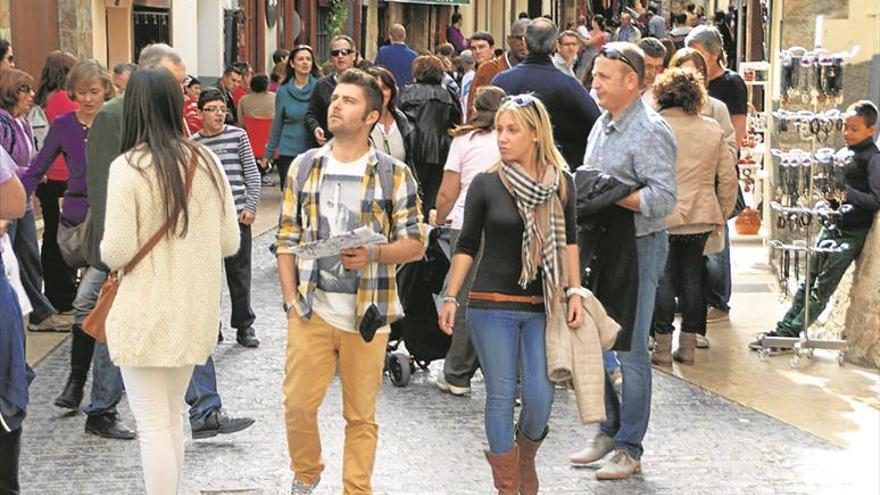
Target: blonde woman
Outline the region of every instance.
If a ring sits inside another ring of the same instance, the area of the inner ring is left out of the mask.
[[[484,251],[493,255],[481,259],[469,296],[466,316],[486,382],[485,424],[489,446],[486,456],[492,469],[495,486],[499,494],[536,494],[539,490],[534,458],[545,436],[553,398],[553,387],[547,376],[545,332],[548,315],[560,312],[566,287],[579,286],[574,184],[567,165],[555,146],[549,117],[543,104],[530,94],[506,98],[496,114],[495,127],[501,160],[489,169],[474,178],[468,191],[461,234],[458,240],[440,316],[440,327],[449,334],[453,331],[457,310],[457,296],[484,238]],[[566,320],[571,328],[579,327],[584,317],[578,295],[572,293]],[[513,412],[518,374],[520,370],[522,407],[515,433]]]

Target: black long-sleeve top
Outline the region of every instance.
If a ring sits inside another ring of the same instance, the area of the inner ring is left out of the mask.
[[[335,73],[319,79],[316,84],[313,92],[304,118],[306,127],[308,132],[306,137],[310,147],[317,147],[317,142],[314,133],[317,128],[323,128],[325,137],[328,141],[334,136],[327,126],[327,114],[332,94],[337,84],[337,79]]]
[[[524,289],[518,283],[522,269],[521,255],[524,224],[513,198],[501,181],[498,171],[480,173],[474,178],[468,190],[461,233],[456,246],[456,254],[463,253],[475,258],[482,242],[485,242],[484,252],[471,290],[522,296],[543,295],[542,280],[540,275]],[[567,198],[563,203],[565,220],[566,244],[577,245],[576,202],[576,191],[572,175],[564,173]],[[467,306],[475,308],[543,312],[544,306],[524,303],[496,302],[470,300]]]
[[[855,153],[853,158],[846,166],[845,174],[846,192],[846,203],[854,208],[844,214],[838,226],[845,228],[870,228],[875,212],[880,210],[880,152],[872,139],[868,139],[849,148]]]

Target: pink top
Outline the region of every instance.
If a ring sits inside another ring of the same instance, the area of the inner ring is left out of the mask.
[[[50,127],[57,117],[66,113],[73,111],[78,110],[79,106],[69,98],[66,91],[62,90],[56,90],[50,94],[47,98],[44,110]],[[69,177],[67,165],[63,155],[59,155],[53,162],[46,174],[47,180],[60,181],[67,181]]]
[[[460,174],[461,190],[455,204],[448,217],[451,221],[451,228],[455,230],[461,230],[463,221],[465,202],[469,186],[476,175],[484,171],[496,163],[500,158],[497,142],[497,133],[493,130],[489,132],[472,132],[456,137],[452,140],[444,170]]]
[[[600,42],[592,46],[592,47],[597,53],[603,48],[607,41],[607,32],[600,30],[594,30],[596,29],[590,31],[591,39],[601,38]]]

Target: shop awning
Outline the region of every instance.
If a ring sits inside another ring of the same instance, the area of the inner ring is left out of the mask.
[[[386,2],[401,3],[417,4],[434,5],[469,5],[471,0],[385,0]]]

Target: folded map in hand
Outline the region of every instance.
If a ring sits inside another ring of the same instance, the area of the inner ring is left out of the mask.
[[[338,255],[344,249],[353,248],[370,244],[376,244],[387,243],[387,238],[383,235],[375,232],[370,228],[365,225],[356,229],[344,232],[340,234],[327,239],[320,240],[294,246],[293,251],[296,256],[303,259],[316,259]]]

